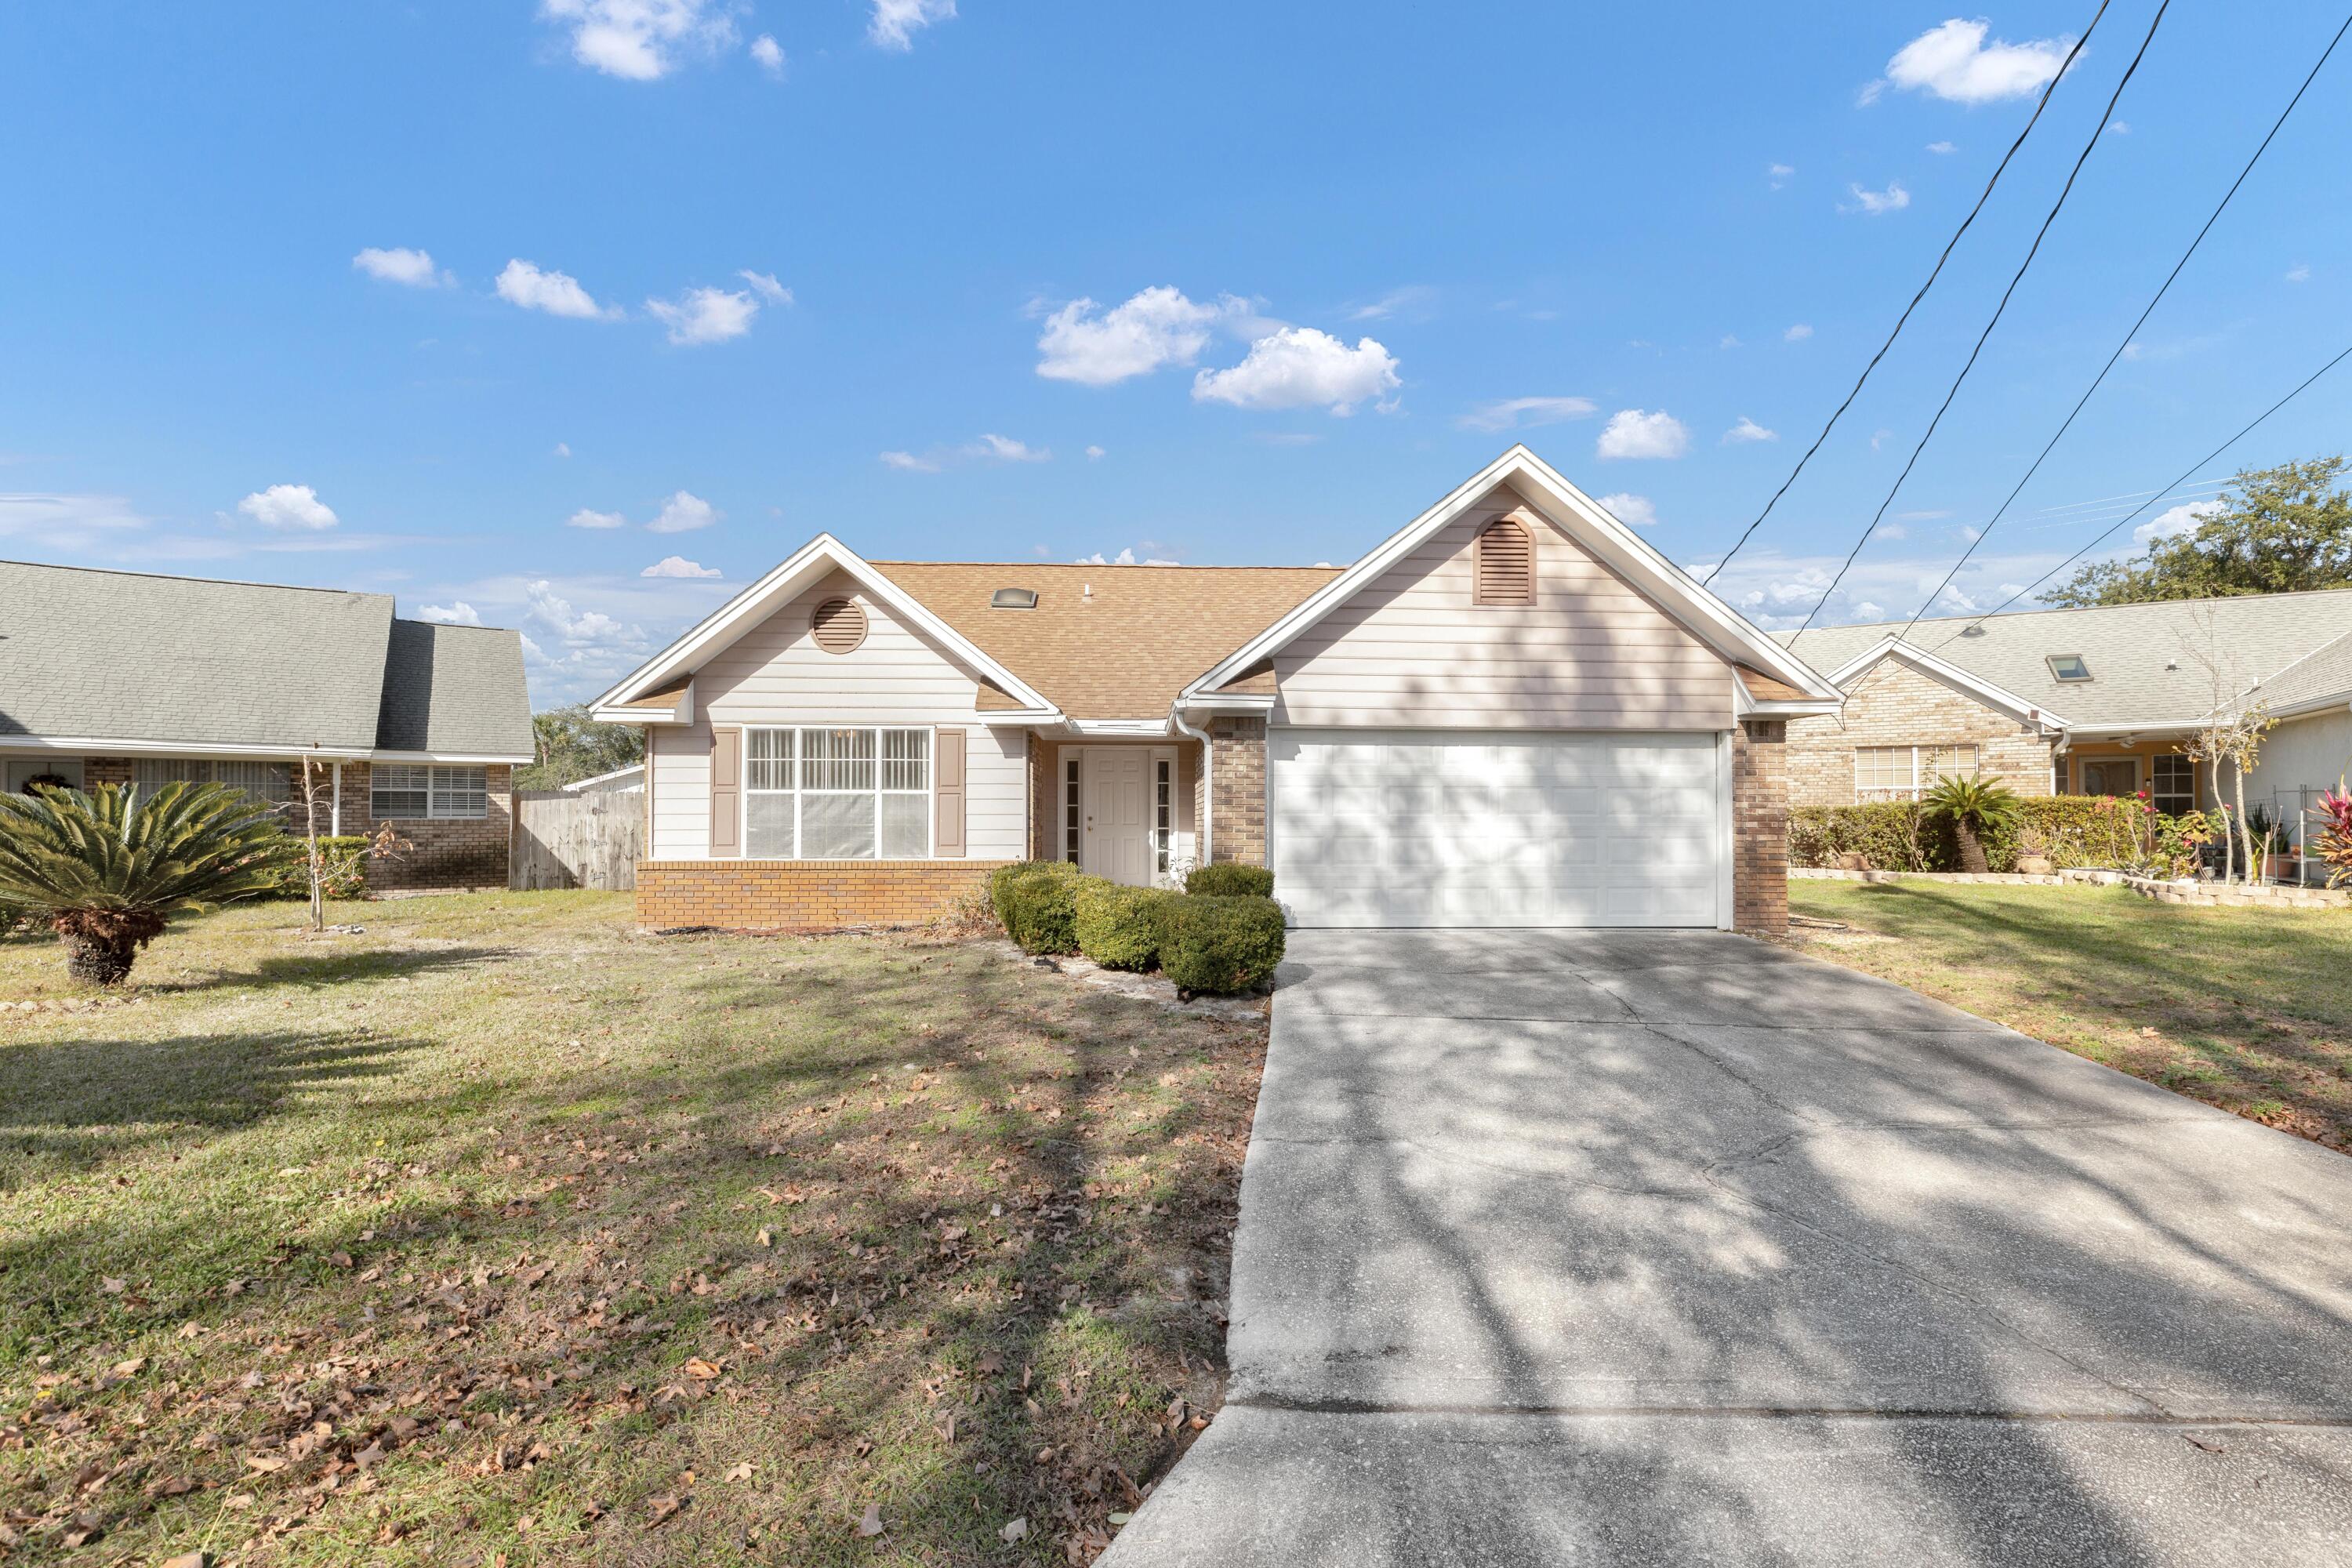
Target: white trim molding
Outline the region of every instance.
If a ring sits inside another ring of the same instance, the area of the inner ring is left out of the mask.
[[[67,752],[102,756],[183,756],[266,761],[298,761],[301,759],[488,765],[493,764],[525,765],[536,760],[532,753],[485,753],[381,750],[369,748],[257,746],[249,744],[113,738],[0,735],[0,752]]]

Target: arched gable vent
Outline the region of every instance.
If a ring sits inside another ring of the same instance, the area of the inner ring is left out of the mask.
[[[856,649],[865,639],[867,629],[866,616],[861,606],[849,599],[831,599],[818,605],[813,616],[813,637],[817,647],[829,654],[845,655]]]
[[[1528,528],[1516,519],[1506,517],[1489,523],[1475,538],[1474,603],[1482,605],[1528,605],[1535,604],[1535,570],[1533,539]]]

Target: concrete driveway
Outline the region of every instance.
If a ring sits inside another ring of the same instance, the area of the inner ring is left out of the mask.
[[[1721,932],[1293,932],[1245,1173],[1231,1294],[1233,1380],[1225,1411],[1118,1539],[1105,1567],[1562,1563],[2352,1563],[2352,1160],[2188,1100],[1875,980]]]

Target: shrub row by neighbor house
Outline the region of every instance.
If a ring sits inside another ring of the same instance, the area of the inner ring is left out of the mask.
[[[1196,867],[1187,873],[1184,891],[1189,894],[1226,897],[1271,897],[1274,882],[1273,873],[1269,868],[1228,862],[1209,864]]]
[[[1800,868],[1836,867],[1842,855],[1862,855],[1873,868],[1899,871],[1956,871],[1960,869],[1958,842],[1951,818],[1912,800],[1791,808],[1789,831],[1790,865]],[[2021,857],[2038,856],[2059,867],[2125,867],[2142,858],[2133,834],[2139,803],[2100,796],[2021,797],[2016,822],[1984,833],[1982,841],[1990,870],[2011,872]]]
[[[1214,867],[1202,869],[1253,872],[1248,878],[1212,878],[1202,887],[1198,869],[1188,879],[1186,892],[1135,888],[1081,875],[1066,861],[1008,865],[991,875],[991,898],[998,919],[1013,940],[1029,953],[1082,953],[1106,968],[1160,972],[1181,991],[1227,994],[1255,989],[1270,978],[1284,952],[1285,917],[1271,897],[1272,875],[1261,868]],[[1235,886],[1255,890],[1229,893]]]
[[[327,868],[323,889],[328,898],[338,900],[358,899],[365,896],[371,842],[365,836],[321,836],[319,842]],[[273,889],[265,897],[286,899],[308,899],[310,890],[307,838],[289,835],[284,859]]]

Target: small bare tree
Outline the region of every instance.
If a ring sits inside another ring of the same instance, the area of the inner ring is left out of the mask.
[[[323,931],[325,891],[328,876],[326,861],[319,827],[322,792],[326,794],[331,820],[333,785],[331,766],[310,755],[301,761],[301,787],[306,820],[306,864],[311,931]]]
[[[2262,741],[2275,722],[2263,700],[2249,700],[2254,683],[2243,678],[2234,655],[2223,647],[2210,609],[2193,612],[2200,625],[2200,637],[2181,638],[2186,647],[2210,675],[2213,701],[2185,749],[2189,756],[2207,766],[2213,800],[2226,820],[2224,881],[2235,881],[2242,852],[2247,885],[2260,881],[2263,863],[2248,818],[2245,796],[2245,776],[2258,766]],[[2222,793],[2222,764],[2231,768],[2234,805]]]

